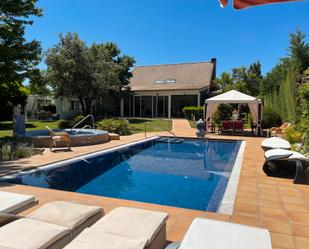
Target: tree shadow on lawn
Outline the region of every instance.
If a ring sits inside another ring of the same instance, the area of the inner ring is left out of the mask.
[[[1,123],[0,121],[0,130],[12,130],[13,128],[13,124],[11,123]],[[25,127],[28,128],[34,128],[39,127],[31,123],[26,123]]]
[[[149,119],[128,119],[130,124],[141,124],[147,122],[151,122],[151,120]]]

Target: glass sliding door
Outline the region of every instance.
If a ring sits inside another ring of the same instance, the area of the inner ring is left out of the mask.
[[[141,99],[141,116],[144,117],[150,117],[151,119],[152,115],[152,96],[142,96]]]
[[[141,117],[141,96],[134,96],[134,117]]]
[[[167,117],[168,115],[168,96],[158,96],[157,99],[157,116],[160,117]]]

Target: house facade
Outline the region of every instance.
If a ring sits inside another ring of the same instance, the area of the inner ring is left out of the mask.
[[[57,98],[53,95],[43,94],[30,94],[28,97],[25,112],[27,115],[27,119],[37,120],[41,120],[64,119],[68,119],[76,116],[81,113],[81,106],[78,99],[74,98],[61,97]]]
[[[209,62],[185,63],[135,67],[132,72],[133,76],[130,82],[131,96],[121,100],[121,117],[139,117],[160,118],[183,117],[182,107],[187,106],[201,106],[212,90],[216,88],[214,81],[216,74],[216,59],[212,58]]]

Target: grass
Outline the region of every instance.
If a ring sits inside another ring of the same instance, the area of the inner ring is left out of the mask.
[[[132,133],[139,133],[144,132],[145,126],[145,122],[146,124],[146,131],[148,132],[152,132],[161,131],[165,129],[170,131],[172,127],[172,122],[171,120],[161,119],[147,119],[139,118],[135,118],[133,119],[126,119],[129,121],[129,125],[132,131]]]
[[[26,129],[27,131],[32,130],[46,130],[46,125],[53,129],[58,127],[57,126],[58,121],[47,122],[37,121],[28,121],[30,122],[26,122]],[[8,139],[12,137],[13,133],[13,128],[12,121],[1,121],[0,124],[0,138],[6,138]]]
[[[189,122],[191,128],[196,128],[196,121],[189,120],[188,122]]]

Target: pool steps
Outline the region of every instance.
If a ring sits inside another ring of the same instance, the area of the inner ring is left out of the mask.
[[[178,144],[183,142],[184,140],[185,139],[173,138],[161,138],[157,139],[158,142],[165,143]]]

